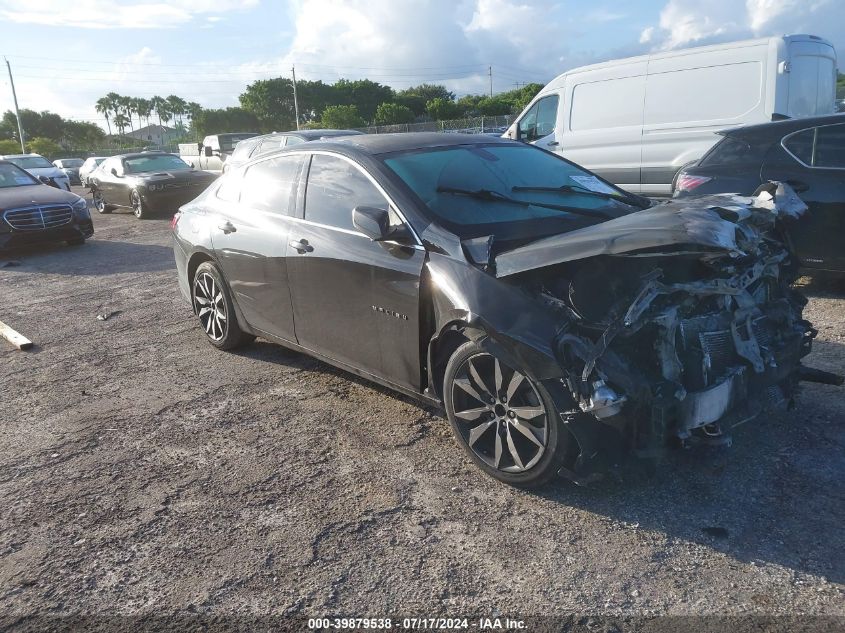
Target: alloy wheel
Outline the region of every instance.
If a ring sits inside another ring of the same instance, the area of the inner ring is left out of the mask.
[[[549,417],[542,399],[531,381],[519,372],[508,367],[490,354],[480,353],[469,357],[458,367],[451,389],[452,406],[462,438],[477,457],[495,469],[511,473],[525,472],[537,464],[545,452],[549,437]]]
[[[105,202],[101,192],[96,190],[93,194],[93,202],[96,209],[99,213],[105,213]]]
[[[144,211],[140,197],[137,192],[133,191],[131,194],[131,203],[134,215],[139,219],[143,217]]]
[[[194,282],[194,298],[195,310],[207,335],[215,342],[222,340],[225,335],[227,321],[226,306],[222,290],[219,284],[212,275],[203,272],[197,276]]]

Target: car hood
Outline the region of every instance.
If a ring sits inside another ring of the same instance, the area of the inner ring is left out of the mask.
[[[48,185],[39,184],[16,187],[0,188],[0,210],[10,209],[35,205],[64,204],[73,204],[81,198],[73,193]]]
[[[216,178],[216,176],[197,170],[174,170],[172,171],[162,171],[146,172],[131,174],[131,177],[149,183],[169,182],[176,181],[182,182],[189,181],[203,182],[207,183]]]
[[[502,253],[495,257],[496,277],[503,277],[551,265],[603,255],[627,255],[645,252],[655,255],[668,255],[715,252],[735,256],[744,255],[736,237],[747,224],[774,222],[778,217],[801,215],[807,207],[789,186],[782,183],[770,183],[769,191],[765,191],[753,198],[730,194],[715,195],[673,200],[593,226],[541,239],[521,247]]]

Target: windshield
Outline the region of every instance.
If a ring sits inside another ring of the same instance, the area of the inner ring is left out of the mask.
[[[186,170],[192,168],[177,156],[168,154],[156,155],[142,156],[125,159],[125,170],[127,174],[161,171]]]
[[[569,162],[527,144],[497,144],[431,148],[388,155],[383,162],[408,185],[440,223],[462,237],[494,234],[498,237],[513,237],[546,234],[600,221],[637,210],[625,203],[630,195]],[[568,207],[573,211],[550,207]]]
[[[79,159],[64,159],[60,162],[63,168],[74,168],[79,167],[83,165],[83,160]]]
[[[6,159],[14,164],[24,169],[39,168],[53,168],[54,166],[44,158],[40,156],[27,156],[23,157],[16,157]]]
[[[0,188],[6,188],[20,186],[34,185],[41,184],[26,172],[13,165],[7,164],[0,164]]]

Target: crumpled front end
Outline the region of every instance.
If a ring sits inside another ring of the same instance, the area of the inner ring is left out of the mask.
[[[753,200],[730,196],[714,196],[644,212],[672,214],[665,224],[689,229],[685,239],[682,230],[674,244],[658,236],[659,244],[611,254],[624,236],[598,255],[573,260],[557,248],[554,265],[527,273],[539,298],[560,315],[561,330],[555,345],[565,375],[561,381],[574,399],[575,409],[562,412],[581,447],[581,456],[573,469],[578,478],[587,475],[606,447],[608,431],[627,449],[646,457],[655,455],[671,438],[681,443],[730,443],[730,428],[759,416],[760,412],[790,406],[802,373],[801,359],[809,353],[816,330],[801,316],[807,300],[792,287],[797,270],[777,227],[782,217],[803,211],[791,191],[781,186],[775,196],[765,193]],[[815,373],[813,378],[835,383],[838,378]],[[601,227],[591,227],[594,245]],[[711,244],[703,244],[699,236],[707,234]]]

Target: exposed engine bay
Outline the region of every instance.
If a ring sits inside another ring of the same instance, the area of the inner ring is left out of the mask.
[[[577,232],[497,258],[497,276],[515,274],[561,321],[555,345],[567,389],[577,408],[562,412],[582,449],[575,471],[585,475],[602,447],[596,425],[613,430],[625,448],[645,457],[653,455],[671,439],[679,443],[730,444],[730,429],[767,411],[791,406],[800,379],[841,384],[840,377],[801,366],[801,359],[809,353],[816,332],[801,314],[808,300],[792,286],[798,271],[780,229],[784,217],[797,217],[807,209],[788,186],[775,183],[754,198],[723,195],[660,204],[638,213]],[[557,263],[532,269],[539,261],[552,257]]]

